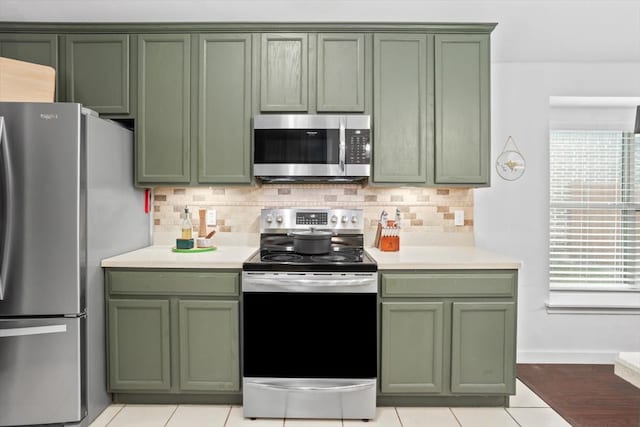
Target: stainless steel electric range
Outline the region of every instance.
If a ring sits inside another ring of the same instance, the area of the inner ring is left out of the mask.
[[[243,264],[243,404],[245,417],[373,419],[375,415],[376,397],[376,335],[377,264],[363,251],[363,216],[361,210],[332,209],[262,209],[260,221],[261,235],[260,252]],[[321,235],[327,236],[331,243],[324,249],[314,246],[302,246],[304,253],[295,250],[297,237],[306,238],[322,240]]]

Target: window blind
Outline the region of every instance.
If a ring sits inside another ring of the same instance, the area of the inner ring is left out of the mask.
[[[550,271],[550,290],[574,289],[579,290],[627,290],[639,288],[640,257],[640,138],[628,133],[617,131],[553,130],[550,134],[550,235],[549,251]]]

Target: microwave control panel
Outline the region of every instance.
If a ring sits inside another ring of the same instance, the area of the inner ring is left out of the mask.
[[[346,144],[345,151],[346,163],[351,164],[369,164],[370,162],[371,151],[370,138],[370,129],[345,129]]]

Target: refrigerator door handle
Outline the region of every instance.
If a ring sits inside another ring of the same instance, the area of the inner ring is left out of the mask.
[[[25,336],[32,335],[37,335],[58,333],[62,333],[67,332],[67,324],[62,324],[60,325],[49,325],[45,326],[25,327],[14,328],[0,329],[0,338],[5,337]]]
[[[4,117],[0,117],[0,164],[2,164],[2,175],[1,182],[4,183],[4,188],[0,189],[5,198],[0,202],[4,211],[1,216],[4,217],[3,231],[1,229],[2,241],[0,244],[0,301],[4,299],[6,292],[8,277],[8,271],[10,264],[9,256],[11,251],[10,246],[12,240],[13,218],[13,208],[14,204],[13,195],[13,184],[5,122]]]

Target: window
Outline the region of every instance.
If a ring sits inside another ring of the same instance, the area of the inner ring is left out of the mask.
[[[551,130],[550,135],[550,182],[549,189],[550,215],[549,252],[550,290],[567,291],[640,291],[640,137],[627,132],[607,130]]]

